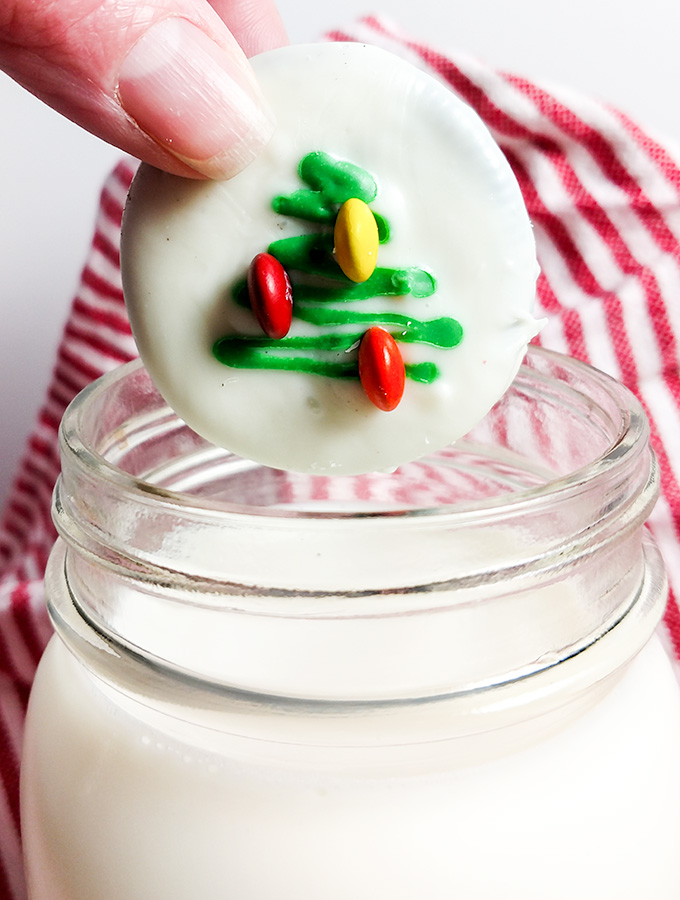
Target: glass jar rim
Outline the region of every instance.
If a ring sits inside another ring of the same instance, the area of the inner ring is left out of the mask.
[[[490,520],[538,508],[547,503],[592,489],[596,482],[610,477],[613,471],[634,466],[639,455],[645,451],[649,428],[644,410],[633,393],[610,376],[586,363],[537,346],[531,346],[513,384],[520,384],[528,372],[533,380],[548,382],[555,379],[539,371],[543,365],[556,364],[598,389],[620,412],[620,422],[612,422],[616,432],[605,451],[597,454],[588,463],[543,484],[515,490],[501,496],[414,507],[405,505],[403,509],[302,509],[259,507],[202,495],[198,498],[189,492],[161,486],[125,471],[87,440],[85,423],[96,405],[114,386],[146,371],[138,358],[104,375],[86,387],[69,405],[62,419],[60,437],[63,464],[75,465],[85,477],[89,471],[122,495],[143,503],[144,498],[187,512],[191,511],[212,514],[236,515],[241,519],[252,516],[259,520],[333,521],[368,519],[388,519],[392,522],[427,517],[439,520],[451,516],[458,520]],[[167,414],[183,424],[167,406]],[[229,453],[215,446],[212,450],[218,454]],[[566,394],[573,389],[559,386]]]

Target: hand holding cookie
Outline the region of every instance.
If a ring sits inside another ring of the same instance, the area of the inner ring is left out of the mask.
[[[189,177],[229,178],[255,158],[272,134],[274,123],[246,57],[286,43],[286,35],[273,0],[112,0],[106,3],[77,0],[9,0],[0,7],[0,68],[49,105],[89,131],[154,166]]]

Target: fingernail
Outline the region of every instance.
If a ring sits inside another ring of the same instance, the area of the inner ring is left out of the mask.
[[[177,16],[155,23],[134,45],[124,60],[119,74],[118,97],[124,109],[146,133],[172,154],[205,176],[218,179],[231,177],[244,168],[258,155],[272,135],[274,123],[245,58],[236,47],[230,52],[217,44],[190,22]]]

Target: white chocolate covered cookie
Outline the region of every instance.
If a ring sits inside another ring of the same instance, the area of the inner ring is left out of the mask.
[[[444,85],[398,58],[375,48],[348,43],[285,47],[254,58],[255,72],[279,122],[267,150],[240,175],[221,183],[186,180],[142,165],[133,183],[124,215],[121,260],[125,298],[140,354],[157,388],[182,419],[209,441],[269,466],[313,473],[351,474],[391,468],[444,447],[470,430],[506,391],[538,326],[531,314],[537,269],[532,231],[517,183],[503,155],[477,116]]]

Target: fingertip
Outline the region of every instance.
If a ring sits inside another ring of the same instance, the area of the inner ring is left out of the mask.
[[[241,46],[247,57],[251,57],[263,52],[289,44],[289,39],[276,3],[271,0],[210,0],[211,5]]]
[[[123,60],[118,77],[117,94],[122,108],[140,129],[173,156],[204,177],[221,179],[231,177],[251,162],[266,145],[274,130],[273,117],[240,50],[220,45],[187,19],[175,16],[155,22],[132,46]]]

